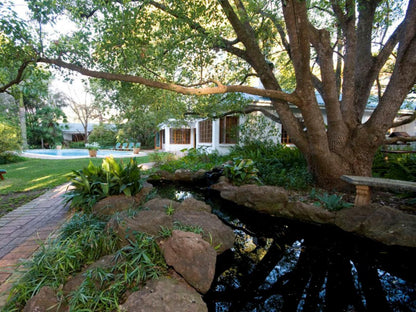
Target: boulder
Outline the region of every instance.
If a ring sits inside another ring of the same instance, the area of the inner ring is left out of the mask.
[[[281,210],[277,216],[285,217],[300,220],[306,222],[320,223],[321,224],[333,223],[335,218],[335,213],[327,210],[321,207],[301,202],[289,202],[286,208]]]
[[[134,239],[135,233],[142,232],[153,236],[157,236],[162,227],[171,229],[173,226],[173,222],[172,217],[163,212],[155,210],[141,210],[134,216],[129,216],[124,213],[111,218],[106,227],[107,231],[115,233],[121,239],[121,246],[127,245],[129,240]]]
[[[189,226],[198,226],[202,228],[203,232],[203,238],[208,242],[216,249],[219,254],[231,248],[234,244],[235,236],[233,230],[222,222],[215,214],[209,213],[205,211],[197,210],[192,210],[178,209],[173,216],[174,221],[178,222],[181,224]]]
[[[48,286],[45,286],[40,289],[38,293],[29,300],[27,302],[22,312],[35,312],[63,311],[67,311],[67,308],[61,305],[57,298],[57,295],[54,289]]]
[[[173,226],[173,219],[171,215],[168,215],[167,210],[170,205],[174,209],[178,207],[180,203],[166,199],[155,198],[142,205],[142,209],[137,211],[137,213],[129,216],[127,213],[123,213],[113,216],[107,224],[107,230],[114,232],[121,240],[121,244],[124,245],[128,244],[128,240],[133,238],[135,233],[139,232],[143,232],[149,235],[157,236],[162,227],[171,229]]]
[[[182,211],[203,211],[209,213],[213,212],[211,206],[202,201],[197,200],[194,198],[190,197],[188,198],[187,198],[179,205],[175,211],[177,212]]]
[[[146,182],[143,186],[141,190],[135,196],[117,195],[107,197],[101,200],[95,204],[92,208],[92,213],[100,217],[110,216],[117,212],[125,211],[131,208],[139,207],[141,203],[145,200],[146,196],[149,194],[153,187],[151,184]]]
[[[179,169],[175,171],[174,176],[174,181],[178,181],[189,182],[199,180],[203,178],[206,172],[205,170],[201,169],[195,172],[185,169]]]
[[[166,199],[160,198],[155,198],[151,200],[150,200],[141,206],[143,206],[143,210],[155,210],[166,213],[168,207],[173,207],[171,208],[176,209],[179,207],[180,203],[173,200]]]
[[[212,188],[220,192],[221,197],[260,212],[275,216],[295,219],[306,222],[311,222],[323,224],[333,224],[346,231],[354,233],[380,242],[387,245],[398,245],[406,247],[416,247],[416,215],[408,214],[402,211],[387,206],[377,205],[375,203],[358,207],[345,208],[339,211],[335,212],[328,211],[321,207],[300,202],[287,202],[287,196],[284,191],[279,190],[280,188],[268,186],[244,185],[239,187],[232,185],[224,180],[212,186]]]
[[[199,293],[185,283],[171,278],[162,278],[157,280],[153,280],[147,283],[142,289],[131,294],[123,305],[120,306],[120,310],[126,312],[147,312],[151,311],[166,312],[174,312],[178,311],[185,312],[207,312],[208,310],[206,305],[202,299]]]
[[[96,203],[92,208],[92,213],[97,216],[100,217],[110,216],[117,212],[125,211],[131,208],[134,208],[138,206],[134,197],[133,196],[117,195],[113,195],[115,196],[110,196],[103,199]]]
[[[397,245],[409,247],[416,247],[416,215],[411,215],[390,207],[373,204],[368,206],[354,207],[348,209],[344,209],[338,212],[335,221],[336,225],[346,231],[353,232],[383,243],[387,245]]]
[[[273,186],[262,186],[251,184],[244,185],[237,187],[224,181],[212,186],[212,189],[219,191],[222,198],[232,201],[236,203],[250,208],[254,208],[258,211],[272,215],[279,215],[280,211],[286,208],[288,201],[288,196],[287,192],[284,188]]]
[[[175,271],[181,275],[186,281],[189,284],[201,293],[206,293],[209,289],[214,278],[216,259],[217,254],[213,247],[207,242],[203,240],[201,235],[196,233],[174,230],[171,237],[166,241],[162,243],[161,249],[167,264],[173,267]]]
[[[63,293],[66,297],[68,295],[77,289],[81,285],[85,278],[85,274],[88,270],[96,268],[100,268],[105,269],[113,267],[116,263],[116,260],[114,255],[108,255],[102,257],[98,260],[90,265],[81,272],[78,273],[68,280],[63,287]],[[97,281],[97,287],[99,287],[99,283]]]

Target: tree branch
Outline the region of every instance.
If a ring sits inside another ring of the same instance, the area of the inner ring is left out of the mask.
[[[393,123],[397,111],[416,82],[416,53],[416,1],[409,1],[405,19],[404,30],[400,32],[398,51],[395,67],[385,91],[377,107],[370,118],[365,124],[371,131],[374,130],[386,131]]]
[[[6,90],[12,86],[20,83],[23,79],[24,70],[25,70],[30,63],[32,63],[32,61],[26,61],[22,63],[18,70],[17,74],[15,78],[5,85],[0,87],[0,93],[6,92]]]
[[[300,105],[300,100],[296,93],[286,93],[282,91],[263,89],[246,86],[236,85],[229,85],[229,86],[220,84],[216,87],[195,88],[185,87],[173,83],[169,83],[152,80],[143,77],[124,74],[109,73],[105,72],[91,70],[75,64],[68,63],[60,59],[39,58],[37,61],[43,63],[54,65],[74,71],[90,77],[116,81],[121,81],[141,84],[150,87],[171,91],[186,95],[201,95],[222,94],[234,92],[238,92],[261,96],[273,99],[286,101],[296,105]]]
[[[416,119],[416,112],[409,116],[405,116],[407,117],[403,119],[393,123],[391,127],[392,128],[398,127],[403,125],[408,124],[412,122]]]
[[[397,137],[385,139],[384,144],[393,144],[399,142],[405,142],[403,143],[411,142],[415,142],[416,140],[416,136],[402,137],[399,136]]]
[[[279,116],[274,114],[269,111],[274,108],[271,105],[268,110],[266,107],[258,105],[248,105],[248,106],[241,110],[231,110],[219,115],[212,115],[208,116],[209,118],[216,119],[235,114],[248,114],[254,112],[260,112],[266,117],[277,123],[281,123]],[[189,115],[200,116],[198,113],[188,112],[184,115]]]

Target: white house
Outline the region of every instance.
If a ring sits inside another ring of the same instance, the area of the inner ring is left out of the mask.
[[[202,118],[191,119],[180,124],[175,120],[170,120],[160,125],[159,130],[156,134],[155,141],[155,149],[159,149],[167,152],[180,153],[184,149],[205,147],[208,151],[217,151],[221,154],[226,154],[232,146],[233,146],[246,135],[253,137],[262,136],[272,140],[286,145],[291,144],[290,138],[281,123],[275,122],[265,117],[259,111],[245,115],[230,115],[214,119]],[[412,123],[392,129],[391,131],[407,132],[411,136],[416,136],[416,123],[414,120]],[[268,101],[256,101],[257,106],[262,106],[267,109],[278,118],[273,109]],[[375,109],[370,107],[364,111],[363,122],[367,121]],[[324,122],[327,123],[327,117],[325,111],[325,107],[320,105],[324,118]],[[413,110],[400,110],[399,115],[409,114]],[[244,127],[248,127],[249,131],[244,132]],[[297,108],[293,107],[296,116]],[[298,118],[302,118],[300,112]],[[257,127],[258,129],[253,131]]]
[[[85,131],[83,125],[80,123],[65,123],[67,124],[63,124],[63,130],[62,128],[63,137],[64,141],[69,142],[73,142],[84,141],[85,139]],[[92,131],[95,124],[88,124],[87,130],[89,134]]]

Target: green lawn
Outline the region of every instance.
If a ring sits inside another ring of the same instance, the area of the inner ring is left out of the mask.
[[[7,174],[4,175],[5,179],[0,181],[0,217],[4,214],[35,198],[43,193],[47,190],[65,183],[69,181],[68,176],[73,170],[78,170],[88,165],[90,160],[96,165],[102,164],[102,159],[98,158],[67,159],[63,160],[37,159],[29,158],[24,161],[0,166],[3,169],[7,170]],[[136,158],[138,163],[144,163],[150,161],[148,156]],[[124,158],[124,161],[128,161],[130,158]],[[117,159],[119,162],[123,159]]]
[[[88,165],[89,161],[91,161],[96,165],[102,163],[102,159],[96,158],[84,158],[80,159],[69,159],[61,160],[39,159],[27,159],[26,161],[5,165],[1,165],[1,168],[7,170],[7,174],[3,175],[6,179],[0,182],[0,195],[7,194],[14,192],[22,192],[43,189],[49,189],[62,184],[68,182],[68,176],[72,170],[78,170]],[[137,157],[137,162],[142,163],[149,162],[149,158],[147,155],[143,157]],[[130,159],[125,157],[124,161],[128,161]],[[122,161],[120,158],[118,161]]]

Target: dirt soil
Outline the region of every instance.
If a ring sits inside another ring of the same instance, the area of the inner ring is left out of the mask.
[[[38,190],[23,192],[18,192],[5,195],[0,195],[0,217],[17,208],[25,204],[38,197],[47,191],[47,189],[42,189],[44,190]]]

